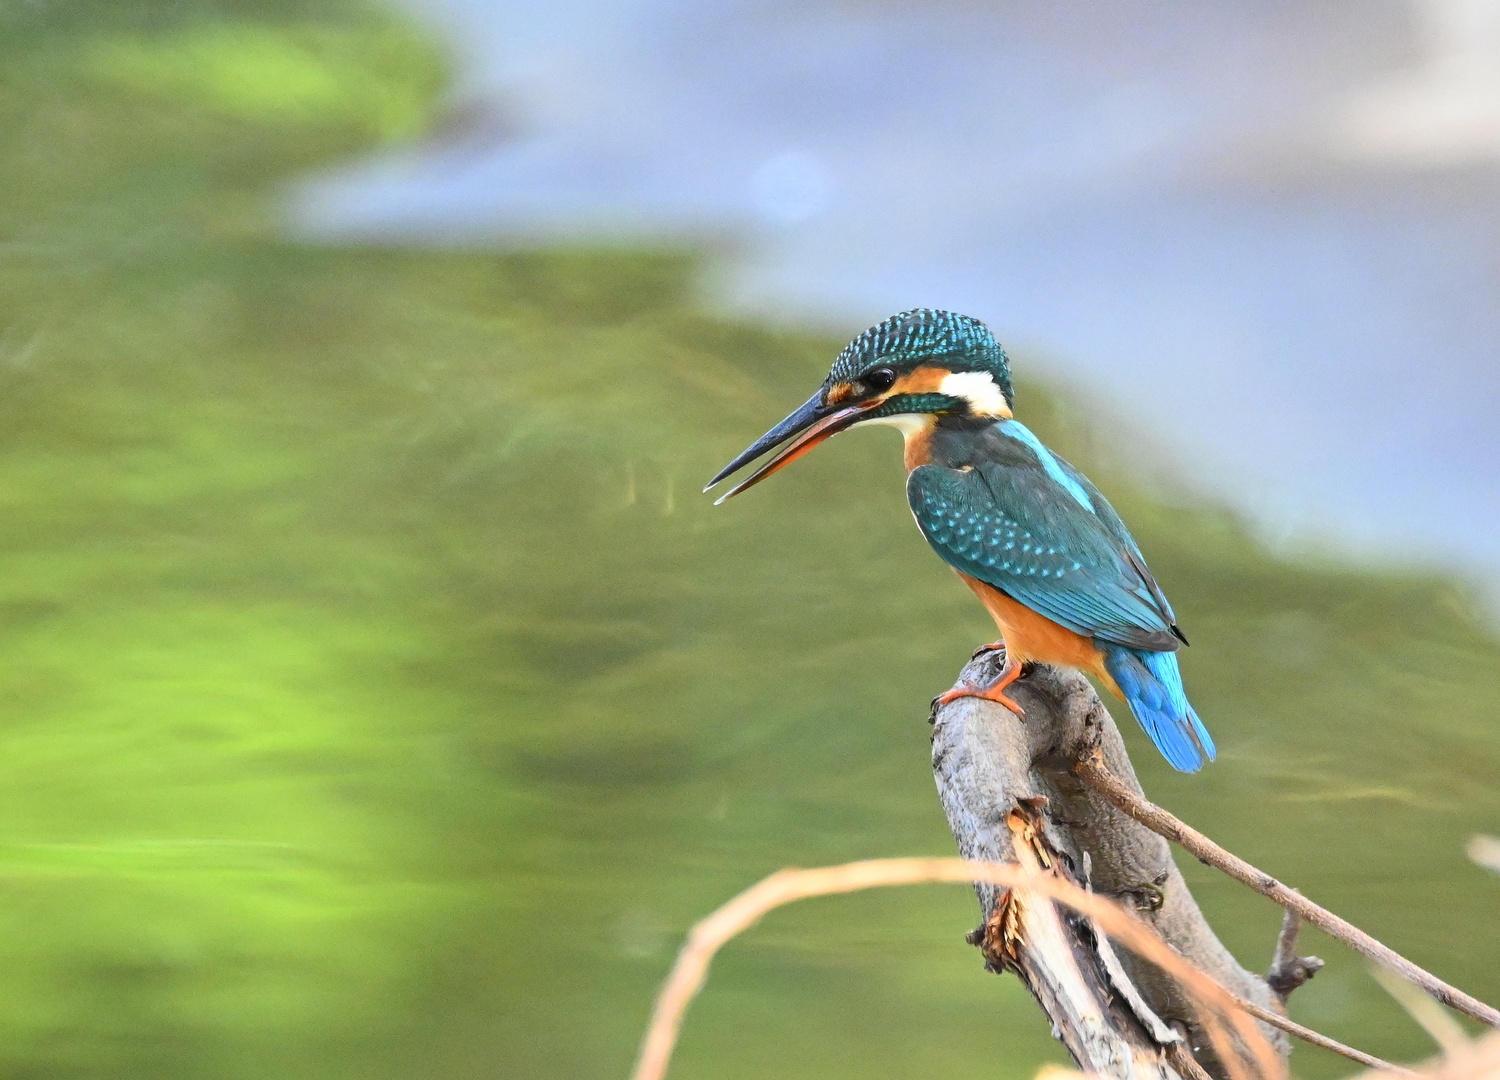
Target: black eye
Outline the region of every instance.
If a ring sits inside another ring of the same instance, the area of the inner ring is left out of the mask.
[[[862,382],[871,390],[875,392],[882,392],[890,388],[896,380],[896,373],[889,368],[877,368],[865,374],[862,378]]]

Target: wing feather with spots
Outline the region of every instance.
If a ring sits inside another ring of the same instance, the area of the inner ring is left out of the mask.
[[[1068,486],[1056,475],[1062,463],[1037,443],[1033,452],[1005,463],[981,460],[961,470],[930,464],[914,469],[908,479],[908,499],[919,526],[937,553],[953,567],[992,586],[1073,632],[1134,648],[1166,652],[1178,648],[1171,611],[1124,526],[1094,487],[1068,466]]]

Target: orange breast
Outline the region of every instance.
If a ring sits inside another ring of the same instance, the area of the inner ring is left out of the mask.
[[[1067,666],[1095,675],[1117,696],[1122,696],[1103,666],[1103,653],[1090,638],[1077,634],[1027,607],[994,587],[959,571],[955,571],[983,603],[996,623],[1006,644],[1008,656],[1022,663],[1029,661]]]

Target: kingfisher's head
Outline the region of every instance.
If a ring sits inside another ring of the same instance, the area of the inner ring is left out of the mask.
[[[836,358],[820,390],[723,469],[704,490],[711,488],[736,470],[776,448],[781,451],[717,501],[721,502],[790,463],[833,435],[861,423],[884,423],[903,428],[908,434],[934,424],[940,417],[967,418],[980,421],[1010,418],[1013,394],[1006,354],[987,327],[977,319],[945,311],[918,308],[894,315],[853,339]]]

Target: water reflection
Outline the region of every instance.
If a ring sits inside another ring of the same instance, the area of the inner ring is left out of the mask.
[[[718,301],[776,319],[855,327],[918,304],[967,310],[990,320],[1006,343],[1026,347],[1029,368],[1072,384],[1135,426],[1140,458],[1248,511],[1267,538],[1300,546],[1330,542],[1380,560],[1454,560],[1500,581],[1500,442],[1494,250],[1500,218],[1500,32],[1485,0],[1397,0],[1204,5],[1123,0],[1085,5],[682,3],[648,0],[496,5],[465,0],[407,0],[451,34],[468,72],[464,98],[515,119],[501,140],[394,153],[303,190],[298,215],[320,235],[519,240],[732,233],[741,239],[713,281]]]

